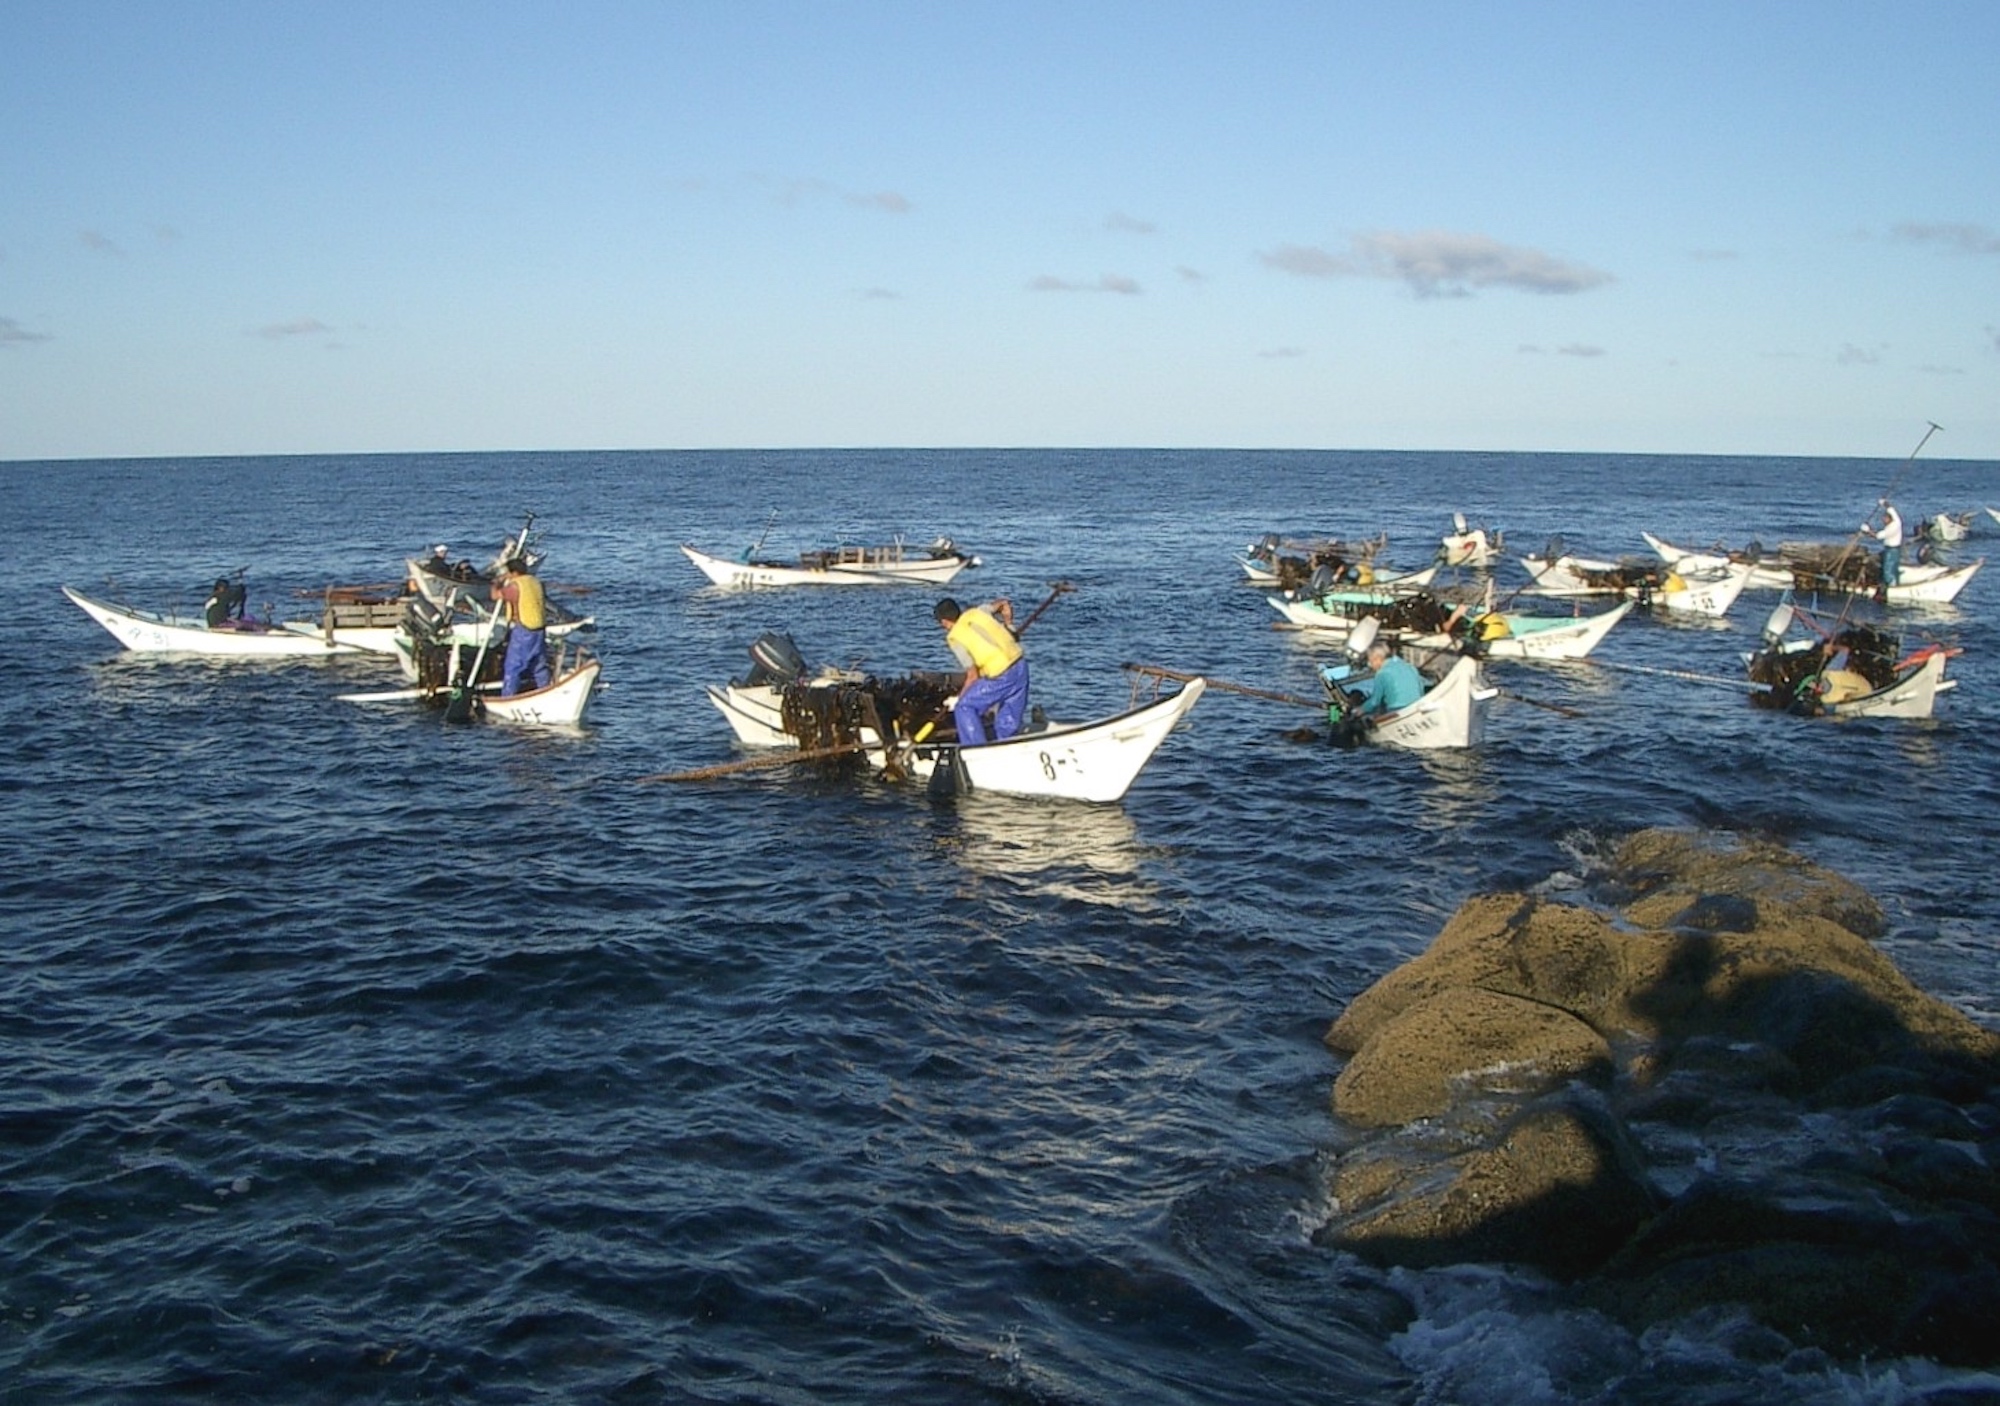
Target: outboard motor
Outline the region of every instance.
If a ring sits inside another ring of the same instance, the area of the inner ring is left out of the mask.
[[[1456,534],[1464,536],[1469,528],[1463,511],[1453,513],[1453,523]]]
[[[1789,601],[1781,603],[1773,609],[1767,618],[1762,633],[1762,642],[1766,650],[1775,648],[1788,630],[1793,621],[1795,613],[1793,605]]]
[[[1376,616],[1368,615],[1360,621],[1349,635],[1345,647],[1346,651],[1355,658],[1365,657],[1369,648],[1375,641],[1381,629],[1381,622]]]
[[[1321,596],[1333,587],[1336,577],[1333,567],[1326,563],[1322,563],[1313,570],[1307,582],[1307,588],[1314,597]]]
[[[789,634],[772,631],[761,635],[748,650],[754,664],[745,682],[748,687],[762,686],[781,687],[799,681],[807,671],[806,662]]]

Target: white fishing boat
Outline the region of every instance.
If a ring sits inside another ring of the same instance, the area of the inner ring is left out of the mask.
[[[1478,660],[1459,654],[1416,702],[1396,711],[1368,717],[1360,734],[1369,742],[1409,749],[1465,748],[1478,745],[1483,739],[1488,706],[1499,690],[1485,683]],[[1335,728],[1352,727],[1356,720],[1351,714],[1334,721]]]
[[[1879,598],[1889,605],[1920,605],[1945,604],[1953,602],[1983,564],[1984,557],[1961,566],[1951,567],[1936,563],[1918,563],[1901,567],[1897,583],[1878,589]]]
[[[1469,610],[1460,626],[1452,629],[1398,628],[1393,614],[1396,599],[1363,592],[1340,592],[1317,598],[1273,596],[1266,599],[1286,620],[1302,629],[1338,637],[1351,633],[1361,618],[1372,612],[1384,621],[1383,627],[1407,644],[1426,649],[1465,648],[1486,658],[1532,661],[1578,660],[1587,657],[1611,630],[1636,607],[1636,600],[1622,600],[1607,610],[1587,615],[1555,616],[1522,612]]]
[[[585,650],[574,655],[557,661],[549,686],[502,697],[500,681],[482,666],[480,683],[473,687],[466,717],[516,725],[547,727],[579,727],[591,699],[599,689],[602,663]],[[339,695],[339,701],[355,703],[398,703],[417,702],[429,707],[449,707],[460,690],[448,686],[420,687]]]
[[[979,559],[960,552],[948,537],[939,537],[926,549],[908,549],[902,541],[880,546],[845,546],[808,552],[793,561],[745,558],[732,559],[706,553],[687,543],[680,548],[700,572],[717,586],[733,589],[817,585],[945,584]]]
[[[1370,539],[1286,539],[1269,532],[1262,539],[1247,546],[1236,559],[1252,585],[1298,587],[1324,565],[1343,575],[1366,569],[1372,576],[1374,560],[1388,548],[1386,534]]]
[[[1918,535],[1938,543],[1950,543],[1966,540],[1975,514],[1969,511],[1960,513],[1942,512],[1922,521],[1917,528]]]
[[[1673,612],[1715,618],[1725,615],[1744,589],[1754,567],[1748,562],[1725,562],[1720,568],[1681,570],[1679,566],[1655,568],[1644,563],[1616,562],[1565,555],[1552,558],[1526,556],[1521,559],[1535,583],[1524,590],[1527,594],[1564,597],[1596,595],[1622,595],[1644,604]]]
[[[235,619],[213,627],[202,619],[158,613],[98,600],[64,584],[63,593],[118,640],[125,648],[136,652],[185,654],[219,658],[316,658],[361,652],[350,646],[265,621]]]
[[[601,661],[587,655],[553,678],[547,687],[506,696],[491,692],[480,692],[474,709],[489,721],[519,726],[574,727],[581,725],[588,704],[597,691],[601,674]]]
[[[921,741],[886,749],[874,728],[862,728],[855,745],[877,771],[895,769],[916,780],[929,782],[940,768],[947,770],[957,790],[1027,797],[1109,803],[1120,800],[1165,739],[1201,697],[1207,682],[1196,676],[1175,693],[1117,715],[1081,724],[1052,723],[1000,742],[961,747],[954,742]],[[783,729],[783,690],[770,684],[734,684],[706,689],[709,700],[720,710],[740,743],[758,748],[797,748],[798,740]]]
[[[1788,603],[1776,607],[1764,629],[1760,649],[1744,656],[1750,680],[1756,687],[1751,700],[1761,706],[1812,716],[1924,719],[1932,717],[1937,696],[1956,688],[1957,680],[1945,678],[1947,662],[1962,651],[1931,643],[1904,654],[1900,642],[1879,626],[1862,624],[1819,630],[1816,636],[1794,640],[1784,638],[1798,612]]]
[[[1683,567],[1690,572],[1720,572],[1734,562],[1748,562],[1752,568],[1745,585],[1745,590],[1786,589],[1794,585],[1794,570],[1783,558],[1755,548],[1736,551],[1716,548],[1696,549],[1674,545],[1650,533],[1642,532],[1641,537],[1666,566],[1678,570]]]

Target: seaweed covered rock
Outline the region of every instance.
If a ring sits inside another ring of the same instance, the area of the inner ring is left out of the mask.
[[[1333,1112],[1357,1137],[1333,1171],[1334,1212],[1318,1238],[1378,1262],[1427,1266],[1475,1259],[1525,1263],[1577,1282],[1579,1299],[1638,1324],[1727,1303],[1800,1340],[1846,1356],[1911,1350],[1958,1363],[2000,1361],[1983,1330],[2000,1292],[2000,1036],[1916,987],[1872,944],[1887,928],[1881,907],[1861,888],[1773,844],[1677,831],[1646,831],[1623,844],[1587,905],[1512,893],[1470,899],[1425,951],[1360,994],[1326,1032],[1328,1046],[1350,1057],[1334,1085]]]

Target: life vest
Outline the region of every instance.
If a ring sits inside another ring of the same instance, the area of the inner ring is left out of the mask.
[[[542,630],[546,623],[545,595],[541,584],[536,577],[523,573],[509,578],[512,596],[509,602],[509,618],[512,623],[528,630]]]
[[[1504,616],[1497,612],[1490,612],[1479,617],[1476,623],[1476,637],[1483,642],[1507,637],[1511,632],[1511,628]]]
[[[983,609],[974,608],[963,611],[947,635],[947,644],[964,650],[981,677],[997,678],[1022,657],[1023,652],[1014,635],[997,619]]]

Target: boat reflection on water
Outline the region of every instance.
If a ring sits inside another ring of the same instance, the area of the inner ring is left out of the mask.
[[[1159,906],[1158,887],[1141,873],[1145,851],[1135,823],[1121,806],[1050,802],[976,794],[961,796],[939,818],[935,843],[963,868],[976,876],[1004,880],[1052,897],[1131,909]]]
[[[1426,750],[1414,753],[1430,784],[1412,788],[1428,828],[1434,831],[1469,830],[1488,820],[1499,798],[1497,788],[1488,776],[1484,758],[1478,748]]]

